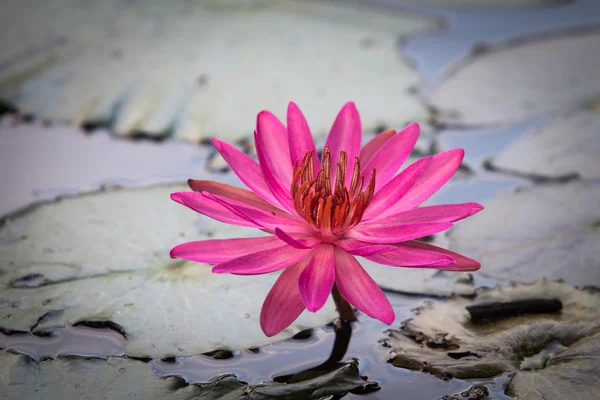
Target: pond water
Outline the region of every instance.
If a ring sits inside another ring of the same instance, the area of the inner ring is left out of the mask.
[[[145,140],[116,139],[100,128],[84,136],[72,128],[59,125],[47,127],[38,122],[23,125],[9,115],[0,126],[0,168],[4,171],[0,183],[11,190],[0,197],[0,215],[11,217],[4,223],[25,213],[32,204],[61,196],[92,191],[108,186],[134,187],[167,182],[178,182],[190,177],[238,182],[236,178],[207,167],[214,152],[211,146],[168,140],[158,143]],[[158,377],[179,377],[189,384],[206,382],[220,375],[233,374],[241,381],[253,385],[268,381],[290,382],[320,375],[358,358],[360,375],[379,384],[376,389],[354,390],[342,397],[349,399],[435,399],[464,392],[475,385],[486,386],[488,395],[477,397],[476,392],[460,395],[455,399],[508,399],[505,390],[511,376],[507,374],[479,380],[441,379],[425,372],[417,372],[393,366],[391,350],[380,341],[388,337],[386,325],[359,313],[359,321],[337,330],[332,324],[301,332],[294,337],[258,348],[179,357],[142,359]],[[492,47],[513,39],[576,28],[600,28],[600,2],[593,0],[578,0],[555,6],[522,10],[470,11],[421,5],[407,5],[399,0],[375,0],[369,3],[394,12],[408,9],[442,18],[445,26],[439,32],[415,37],[398,45],[398,50],[413,61],[422,78],[421,95],[427,97],[475,46]],[[431,124],[425,126],[434,152],[461,146],[466,152],[464,164],[454,180],[429,200],[427,204],[475,201],[485,204],[499,195],[548,183],[571,181],[567,179],[546,178],[526,173],[503,173],[491,167],[491,160],[514,142],[551,123],[554,115],[535,115],[528,118],[514,118],[503,124]],[[39,362],[49,362],[58,357],[106,358],[110,356],[121,357],[126,354],[127,339],[113,323],[92,323],[58,328],[47,334],[11,331],[0,322],[0,348],[15,354],[23,354]],[[397,315],[393,328],[399,328],[402,321],[413,316],[412,311],[430,297],[386,291]],[[474,273],[474,286],[493,286],[501,281]],[[20,283],[37,287],[46,283],[41,275]],[[0,296],[0,309],[13,307]],[[596,179],[582,179],[585,183],[598,184]],[[58,136],[49,138],[46,129]],[[0,264],[0,278],[6,266]]]

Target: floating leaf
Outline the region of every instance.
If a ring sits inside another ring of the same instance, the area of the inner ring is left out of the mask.
[[[334,395],[342,395],[353,389],[377,385],[372,382],[362,380],[358,373],[358,363],[353,361],[328,374],[302,382],[293,384],[268,383],[259,385],[248,385],[237,380],[234,375],[224,375],[217,377],[206,383],[188,385],[179,378],[171,377],[165,379],[157,377],[147,363],[127,358],[111,357],[106,360],[74,358],[59,358],[55,360],[38,363],[24,356],[0,352],[0,384],[3,388],[3,395],[13,399],[41,398],[46,399],[86,398],[99,396],[109,399],[166,399],[183,400],[200,398],[206,400],[229,399],[233,400],[250,398],[260,400],[283,398],[292,400],[313,399]]]
[[[536,8],[540,7],[565,4],[571,0],[420,0],[391,0],[395,3],[403,4],[403,3],[424,5],[448,8],[457,8],[469,10],[477,9],[478,10],[498,10]]]
[[[444,78],[428,97],[429,103],[439,111],[439,121],[443,123],[456,123],[472,125],[487,124],[499,124],[527,119],[567,109],[575,108],[582,102],[597,95],[600,90],[600,82],[597,78],[597,44],[600,40],[600,32],[585,30],[583,31],[551,35],[546,34],[541,38],[536,37],[520,39],[467,58]]]
[[[126,355],[143,357],[162,357],[192,355],[223,348],[232,349],[259,347],[291,336],[300,330],[325,324],[336,318],[332,300],[317,314],[306,312],[284,333],[272,338],[265,337],[260,328],[259,319],[260,308],[277,275],[245,276],[212,273],[210,266],[169,258],[169,249],[176,244],[215,236],[221,238],[258,236],[255,230],[230,226],[203,217],[169,200],[169,193],[187,189],[182,186],[163,186],[136,190],[112,190],[64,199],[60,202],[43,204],[15,219],[6,221],[0,229],[0,327],[9,330],[40,332],[83,321],[110,321],[123,328],[128,340]],[[373,272],[375,279],[386,287],[413,293],[432,281],[427,291],[444,295],[459,287],[462,294],[467,286],[454,275],[431,277],[432,271],[424,271],[420,274],[392,267],[377,266]],[[394,271],[394,279],[387,269]]]
[[[483,264],[477,274],[500,282],[513,281],[529,283],[544,277],[563,280],[574,285],[600,285],[600,262],[598,256],[600,245],[600,185],[572,182],[567,184],[543,185],[511,193],[502,194],[490,202],[484,203],[485,209],[475,221],[466,220],[457,225],[450,233],[450,249],[477,259]]]
[[[598,292],[579,290],[562,283],[541,281],[531,286],[516,286],[480,292],[475,300],[457,298],[445,303],[439,302],[429,303],[417,311],[417,315],[404,323],[403,331],[391,331],[387,344],[393,348],[395,353],[392,363],[396,366],[412,369],[424,370],[441,377],[455,377],[463,379],[484,378],[498,375],[506,371],[517,371],[508,388],[508,394],[519,398],[534,399],[564,398],[595,399],[600,388],[596,374],[600,366],[600,296]],[[475,322],[469,321],[469,313],[465,307],[477,304],[503,303],[531,298],[540,299],[558,298],[563,305],[562,313],[519,315],[508,318]]]
[[[598,168],[598,159],[600,159],[600,113],[584,110],[564,115],[539,128],[532,130],[513,143],[492,160],[493,167],[505,171],[545,178],[563,178],[578,175],[584,178],[595,179],[600,178],[600,168]]]
[[[287,101],[294,99],[302,108],[315,134],[328,131],[340,106],[350,99],[356,100],[362,112],[364,129],[373,129],[377,124],[400,125],[412,120],[424,120],[427,110],[408,89],[419,83],[419,75],[398,55],[397,38],[437,27],[436,19],[406,12],[393,14],[384,9],[340,6],[333,4],[284,0],[225,3],[216,1],[152,0],[141,3],[113,0],[100,3],[81,0],[49,0],[33,5],[16,0],[8,0],[2,7],[3,34],[0,38],[0,97],[16,105],[21,111],[54,120],[105,122],[119,134],[145,133],[158,136],[173,135],[178,138],[194,140],[214,136],[224,139],[234,139],[252,133],[257,110],[267,109],[284,118]]]

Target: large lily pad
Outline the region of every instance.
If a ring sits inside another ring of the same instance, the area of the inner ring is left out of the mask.
[[[428,102],[439,111],[439,121],[445,123],[456,123],[472,125],[487,124],[500,124],[512,121],[517,121],[577,107],[579,103],[595,96],[600,92],[600,82],[597,78],[597,66],[600,62],[600,55],[596,50],[600,35],[597,30],[548,35],[537,37],[525,38],[472,56],[453,69],[432,92],[428,97]]]
[[[563,178],[578,175],[584,178],[595,179],[600,178],[600,170],[598,162],[600,158],[600,113],[586,110],[582,110],[562,116],[539,128],[532,130],[518,140],[514,142],[497,156],[492,159],[492,164],[495,168],[509,172],[547,178]]]
[[[115,185],[128,186],[169,181],[183,181],[191,176],[211,178],[204,167],[210,151],[207,147],[181,143],[169,143],[135,142],[116,140],[104,132],[95,132],[91,135],[84,135],[81,130],[62,126],[45,127],[40,124],[29,124],[11,125],[10,120],[0,126],[0,147],[2,151],[0,158],[0,171],[14,171],[0,175],[0,185],[3,189],[0,198],[0,217],[41,200],[49,200],[61,195],[72,194],[98,189],[103,185]],[[218,176],[219,180],[227,179],[231,182],[237,181],[233,174],[223,175]]]
[[[482,263],[482,268],[477,274],[501,282],[513,281],[529,283],[544,277],[556,279],[560,278],[574,285],[600,285],[600,261],[597,254],[600,244],[600,185],[573,182],[566,184],[543,185],[511,193],[506,193],[485,204],[486,209],[475,222],[467,220],[457,225],[450,233],[450,250],[468,254]]]
[[[284,0],[278,1],[222,2],[218,1],[154,0],[140,3],[117,0],[94,2],[82,0],[53,0],[32,4],[11,0],[3,4],[3,34],[0,39],[0,97],[16,105],[21,111],[54,120],[107,122],[119,134],[142,132],[160,136],[172,134],[179,138],[194,140],[214,136],[229,140],[252,132],[256,111],[267,108],[283,118],[288,100],[294,100],[303,108],[316,134],[329,130],[333,118],[343,103],[351,99],[356,101],[362,113],[365,128],[370,129],[383,122],[394,126],[427,117],[426,109],[408,89],[418,84],[419,76],[399,55],[396,48],[398,36],[421,32],[438,25],[435,19],[406,12],[393,14],[379,8],[345,7],[328,3]]]
[[[26,357],[0,352],[0,383],[3,388],[1,397],[8,399],[69,399],[74,398],[123,399],[141,398],[146,399],[203,399],[208,400],[265,399],[284,398],[294,400],[323,398],[324,396],[341,395],[351,390],[376,384],[361,379],[358,373],[358,363],[353,361],[328,374],[303,382],[292,384],[269,383],[257,385],[248,385],[237,380],[234,375],[225,375],[217,377],[206,383],[188,385],[179,378],[171,377],[166,379],[157,377],[147,363],[126,358],[111,357],[106,360],[73,358],[59,358],[55,360],[38,363]]]
[[[579,290],[558,282],[541,281],[531,286],[517,286],[480,292],[475,300],[455,299],[445,303],[439,302],[429,303],[418,310],[417,314],[413,319],[406,321],[402,331],[391,331],[387,344],[393,348],[395,353],[392,363],[397,366],[413,369],[422,369],[440,377],[475,378],[484,378],[498,375],[506,371],[516,372],[508,387],[508,394],[519,398],[534,399],[564,398],[595,399],[600,388],[596,374],[600,366],[600,296],[598,292]],[[561,313],[519,315],[503,319],[475,322],[469,319],[469,313],[465,307],[493,303],[503,303],[531,298],[544,299],[559,299],[563,306]]]
[[[306,312],[288,329],[274,338],[266,338],[260,329],[259,318],[260,306],[278,274],[247,277],[230,275],[212,274],[209,266],[169,258],[169,250],[174,244],[216,236],[222,238],[260,235],[260,231],[234,227],[207,219],[169,200],[169,193],[186,189],[182,186],[162,186],[136,190],[112,190],[65,199],[59,202],[43,204],[15,219],[6,221],[0,229],[0,327],[10,330],[27,331],[50,331],[58,327],[84,321],[111,321],[122,327],[127,336],[126,354],[134,356],[166,357],[198,354],[221,348],[235,349],[257,347],[291,336],[300,330],[325,324],[337,317],[332,301],[316,314]],[[417,282],[433,280],[426,292],[444,295],[456,290],[464,293],[467,283],[462,282],[458,275],[430,277],[431,271],[404,274],[402,269],[380,266],[372,271],[375,279],[387,288],[412,292],[424,287]],[[395,280],[386,270],[394,270]]]

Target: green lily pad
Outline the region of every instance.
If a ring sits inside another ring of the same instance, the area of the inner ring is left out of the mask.
[[[455,377],[463,379],[492,377],[511,370],[516,372],[509,384],[507,394],[528,399],[553,399],[558,398],[595,399],[600,388],[596,374],[600,366],[600,294],[594,290],[578,290],[563,283],[544,281],[528,286],[516,286],[479,292],[475,300],[459,298],[446,302],[430,302],[418,310],[415,317],[405,322],[402,331],[390,331],[390,337],[386,342],[394,351],[392,362],[395,366],[426,371],[441,377]],[[471,321],[466,307],[479,304],[502,303],[531,298],[550,299],[558,298],[563,306],[561,313],[520,315],[497,320],[491,319],[478,322]]]
[[[543,126],[524,135],[492,159],[491,163],[494,168],[504,171],[546,178],[563,178],[575,175],[588,179],[600,179],[600,168],[598,168],[598,160],[600,156],[600,140],[598,136],[600,129],[600,113],[586,110],[580,110],[560,117]]]
[[[210,266],[169,258],[170,247],[183,242],[217,237],[221,238],[259,236],[261,231],[233,226],[208,219],[170,200],[169,193],[187,189],[178,185],[131,190],[109,190],[38,205],[32,210],[4,223],[0,228],[0,327],[8,330],[42,332],[83,321],[112,321],[125,331],[128,341],[125,351],[127,355],[142,357],[163,357],[193,355],[219,349],[237,349],[259,347],[291,336],[301,330],[323,325],[337,317],[332,300],[318,313],[305,312],[289,329],[269,339],[262,333],[259,322],[260,307],[278,275],[243,276],[212,274]],[[373,270],[374,279],[390,289],[413,292],[422,287],[420,281],[433,280],[427,292],[443,295],[456,291],[464,292],[464,285],[457,276],[435,277],[428,271],[406,272],[398,268],[381,266]],[[393,270],[393,278],[386,269]]]
[[[438,26],[437,19],[406,12],[394,14],[380,8],[347,7],[319,2],[290,1],[211,2],[179,0],[170,1],[152,0],[141,3],[112,0],[100,3],[81,0],[49,0],[32,6],[16,0],[3,3],[3,34],[0,38],[0,98],[15,105],[22,111],[47,119],[80,122],[91,121],[107,124],[120,135],[142,132],[158,136],[173,135],[177,138],[195,140],[214,136],[230,140],[251,134],[257,111],[267,108],[283,118],[288,101],[295,100],[303,109],[315,134],[327,132],[340,107],[348,100],[355,100],[362,114],[364,129],[373,129],[377,124],[401,125],[409,121],[427,119],[427,110],[408,89],[419,83],[419,74],[397,53],[398,36],[420,33]]]
[[[600,91],[600,82],[597,78],[597,44],[600,40],[600,32],[596,30],[583,30],[576,32],[566,32],[523,38],[480,52],[467,58],[448,73],[428,96],[428,102],[439,111],[438,119],[441,123],[475,125],[498,124],[529,119],[550,113],[577,108],[579,104],[597,95]]]
[[[483,263],[478,275],[500,282],[514,281],[530,283],[544,277],[563,279],[568,283],[581,286],[592,285],[600,286],[600,261],[597,254],[600,244],[600,203],[600,185],[573,182],[565,184],[543,185],[511,193],[505,193],[484,204],[485,210],[476,221],[465,220],[452,229],[449,235],[449,249],[461,253],[467,254]]]
[[[394,3],[405,3],[432,6],[455,9],[455,8],[471,10],[475,9],[480,10],[501,10],[526,9],[565,4],[571,1],[569,0],[424,0],[420,1],[414,0],[395,0]]]
[[[220,400],[253,399],[264,400],[277,398],[296,399],[315,399],[333,395],[342,395],[353,389],[369,386],[377,386],[374,382],[365,381],[360,378],[356,361],[344,365],[338,369],[325,375],[302,382],[293,384],[268,383],[257,385],[248,385],[237,380],[234,375],[223,375],[204,383],[188,385],[179,378],[171,377],[164,379],[155,375],[147,363],[127,358],[111,357],[106,360],[73,358],[59,358],[55,360],[38,363],[26,357],[0,351],[0,383],[3,388],[3,395],[11,399],[29,399],[33,398],[48,399],[84,398],[123,399],[141,398],[146,399],[191,399]]]

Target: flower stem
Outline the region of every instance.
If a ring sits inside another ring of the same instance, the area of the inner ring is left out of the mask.
[[[341,321],[352,322],[358,321],[357,320],[356,316],[352,307],[341,294],[338,289],[337,284],[334,283],[332,290],[332,295]]]

